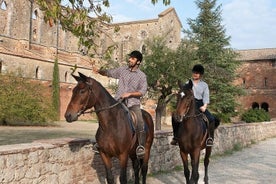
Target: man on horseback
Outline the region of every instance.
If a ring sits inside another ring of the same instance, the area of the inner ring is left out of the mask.
[[[122,99],[124,100],[129,110],[133,111],[137,117],[137,124],[136,131],[138,139],[139,145],[136,150],[137,157],[142,157],[145,153],[145,147],[144,149],[145,140],[144,123],[141,108],[140,110],[141,100],[140,102],[141,97],[145,95],[147,91],[147,79],[145,74],[139,69],[139,65],[141,64],[143,57],[140,52],[135,50],[130,53],[128,61],[128,66],[123,66],[116,68],[107,70],[101,69],[96,72],[102,75],[114,78],[119,79],[117,92],[114,98],[117,100]]]
[[[209,136],[206,142],[206,146],[213,146],[214,133],[215,127],[215,122],[216,120],[214,116],[207,110],[207,106],[210,102],[209,97],[209,88],[207,83],[202,80],[202,77],[204,73],[204,67],[199,64],[195,64],[192,70],[193,93],[196,101],[196,106],[199,111],[205,114],[208,120],[209,124],[208,126]],[[178,122],[177,124],[173,124],[173,131],[174,137],[172,141],[171,140],[171,145],[177,145],[177,138]]]

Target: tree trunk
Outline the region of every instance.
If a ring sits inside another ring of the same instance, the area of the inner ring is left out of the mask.
[[[166,102],[163,101],[165,100],[159,99],[157,105],[155,112],[156,112],[156,120],[155,129],[157,130],[161,130],[161,123],[162,115],[164,114],[166,107]]]

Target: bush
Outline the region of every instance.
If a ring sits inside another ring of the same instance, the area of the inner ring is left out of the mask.
[[[270,117],[269,113],[262,109],[251,109],[242,114],[241,119],[241,120],[246,122],[248,123],[255,122],[259,122],[270,121]]]
[[[0,125],[46,125],[50,122],[56,120],[56,113],[51,103],[51,96],[47,95],[46,96],[47,92],[45,87],[38,83],[32,82],[26,79],[17,77],[0,75]]]

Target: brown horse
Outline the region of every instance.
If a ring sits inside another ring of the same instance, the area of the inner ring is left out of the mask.
[[[87,110],[93,107],[97,115],[99,123],[99,127],[96,134],[96,138],[99,148],[99,153],[105,166],[107,183],[112,184],[115,182],[111,171],[112,165],[112,157],[116,157],[119,159],[120,169],[120,183],[127,184],[127,168],[128,156],[132,161],[135,178],[135,184],[139,183],[140,170],[142,177],[142,182],[146,184],[146,179],[151,146],[153,142],[154,132],[154,127],[151,115],[142,109],[143,117],[145,124],[146,137],[145,148],[145,154],[143,158],[139,159],[136,154],[136,148],[138,144],[137,138],[133,124],[130,121],[130,117],[127,110],[121,102],[116,101],[100,83],[94,79],[86,76],[83,74],[79,73],[79,76],[72,76],[77,80],[78,84],[73,90],[73,95],[65,113],[65,117],[68,122],[76,121],[80,115],[84,113]]]
[[[205,173],[204,180],[205,184],[208,184],[208,172],[209,158],[211,154],[212,147],[206,147],[206,141],[208,137],[208,133],[206,125],[202,117],[203,114],[196,109],[196,104],[192,89],[193,85],[191,79],[188,84],[183,85],[179,82],[180,89],[178,93],[177,99],[176,110],[172,117],[172,123],[174,124],[178,123],[178,130],[177,135],[180,152],[184,168],[184,175],[186,179],[187,184],[198,184],[199,175],[198,171],[200,158],[200,150],[206,149],[204,161]],[[188,155],[190,155],[191,161],[192,171],[191,176],[188,166]]]

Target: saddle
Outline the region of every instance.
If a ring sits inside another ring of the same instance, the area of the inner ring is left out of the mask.
[[[126,103],[121,103],[123,107],[123,108],[127,113],[128,118],[128,122],[130,126],[133,133],[134,134],[135,134],[137,125],[137,117],[134,111],[129,110],[129,108],[124,104]]]

